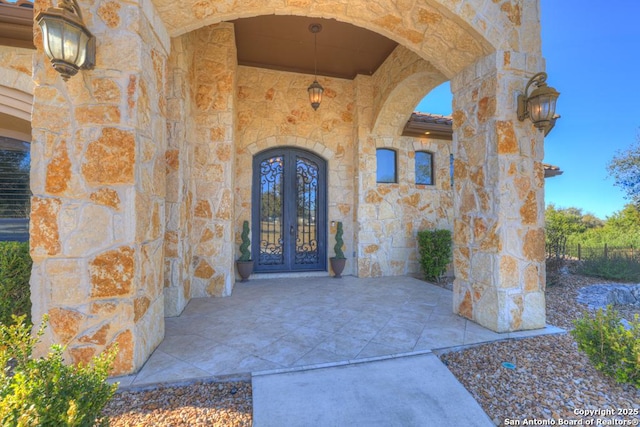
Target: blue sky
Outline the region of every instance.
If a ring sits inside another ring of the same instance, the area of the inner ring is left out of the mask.
[[[545,162],[560,166],[565,174],[545,180],[546,204],[554,203],[557,207],[576,207],[603,219],[622,209],[627,202],[623,193],[608,176],[606,167],[617,151],[626,149],[636,141],[640,126],[640,0],[619,0],[615,2],[586,2],[582,0],[541,0],[542,44],[549,84],[561,92],[556,111],[562,116],[545,140]],[[451,114],[451,95],[447,84],[434,90],[416,109],[438,114]]]

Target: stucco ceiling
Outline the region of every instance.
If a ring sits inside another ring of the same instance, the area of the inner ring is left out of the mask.
[[[317,69],[319,75],[352,79],[358,74],[372,75],[396,47],[397,43],[381,35],[365,29],[331,19],[324,19],[286,15],[266,15],[257,17],[240,19],[234,21],[239,64],[286,71],[314,74],[314,35],[309,29],[310,24],[317,23],[322,24],[322,31],[317,34]]]

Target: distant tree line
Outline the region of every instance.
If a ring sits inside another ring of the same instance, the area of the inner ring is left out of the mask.
[[[565,246],[575,246],[579,244],[585,247],[601,247],[606,244],[611,247],[631,247],[640,248],[640,208],[635,203],[631,203],[604,220],[600,219],[589,213],[583,213],[581,209],[573,207],[567,208],[558,208],[552,204],[548,205],[545,212],[546,239],[547,247],[553,248]]]

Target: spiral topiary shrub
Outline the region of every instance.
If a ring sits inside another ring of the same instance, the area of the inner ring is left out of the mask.
[[[341,221],[337,223],[337,228],[335,237],[336,243],[334,246],[335,257],[333,258],[338,259],[345,259],[345,256],[342,250],[342,248],[344,244],[342,236],[343,236],[343,225]]]
[[[251,254],[249,249],[250,245],[249,232],[250,234],[249,223],[246,219],[243,223],[243,227],[241,235],[242,242],[239,249],[240,249],[241,255],[238,261],[242,262],[246,262],[251,261]]]

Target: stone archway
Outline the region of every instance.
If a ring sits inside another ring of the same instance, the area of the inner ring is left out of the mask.
[[[307,78],[293,78],[285,83],[294,85],[293,106],[266,117],[251,115],[251,106],[270,101],[265,89],[282,83],[274,73],[238,68],[231,19],[274,13],[333,18],[383,34],[426,61],[452,82],[454,97],[454,150],[459,161],[454,202],[460,213],[456,221],[456,311],[500,332],[544,324],[543,264],[539,257],[542,217],[542,181],[533,173],[542,153],[542,139],[530,124],[516,121],[513,100],[530,75],[541,69],[538,2],[468,0],[457,2],[422,0],[411,2],[360,0],[342,4],[327,0],[218,3],[206,0],[95,3],[79,1],[99,42],[96,70],[80,73],[65,85],[38,50],[34,63],[35,79],[33,153],[38,170],[34,181],[32,218],[36,224],[31,240],[34,263],[34,319],[49,311],[52,326],[44,339],[68,344],[70,360],[83,361],[115,342],[121,346],[115,373],[135,372],[163,337],[163,314],[178,313],[191,296],[229,295],[233,284],[235,193],[236,141],[239,137],[256,141],[278,136],[307,138],[332,147],[346,169],[336,169],[337,179],[354,182],[354,191],[329,206],[329,217],[367,218],[368,209],[351,201],[363,195],[372,170],[365,154],[377,145],[372,127],[378,113],[372,109],[385,79],[359,75],[351,83],[327,79],[334,88],[333,109],[312,117],[301,107]],[[260,119],[272,124],[273,136],[260,133]],[[176,304],[171,310],[166,306],[165,295],[174,291]],[[402,72],[390,66],[391,78]]]
[[[405,4],[399,4],[391,0],[379,2],[373,5],[365,0],[351,2],[347,5],[336,5],[335,1],[327,0],[282,3],[276,0],[265,1],[258,6],[253,3],[239,4],[219,4],[206,1],[185,0],[178,2],[156,2],[158,13],[169,34],[174,37],[187,33],[201,27],[243,17],[276,14],[331,18],[377,32],[414,51],[433,64],[449,78],[479,58],[496,49],[520,49],[519,33],[507,36],[514,25],[521,26],[530,24],[522,18],[523,9],[517,2],[507,1],[488,4],[481,0],[469,0],[456,4],[439,0],[421,0]]]
[[[368,165],[376,165],[376,149],[393,149],[397,157],[397,184],[377,185],[375,174],[360,175],[358,204],[359,208],[373,213],[360,225],[358,239],[360,276],[378,276],[420,274],[417,255],[416,235],[419,230],[433,228],[452,229],[453,199],[449,177],[449,158],[451,151],[451,141],[402,136],[402,130],[416,105],[429,91],[447,79],[430,64],[411,51],[399,47],[393,54],[393,58],[385,66],[395,66],[394,72],[383,73],[394,77],[380,84],[381,89],[373,104],[374,118],[369,139],[361,142],[360,159]],[[416,184],[414,162],[416,152],[425,150],[435,153],[434,172],[435,179],[432,186]]]

